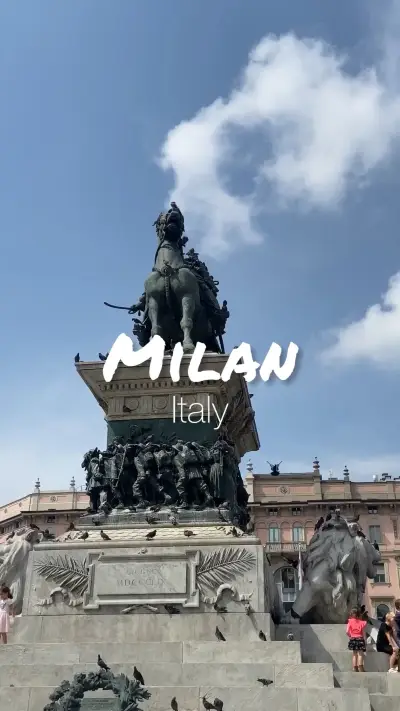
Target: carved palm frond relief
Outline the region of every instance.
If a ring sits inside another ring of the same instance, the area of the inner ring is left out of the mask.
[[[247,571],[254,567],[256,563],[256,559],[254,554],[243,548],[238,548],[224,547],[203,555],[197,569],[197,582],[201,590],[206,587],[213,591],[226,582],[232,581],[241,576]]]
[[[34,563],[35,571],[46,580],[53,582],[71,593],[81,596],[87,588],[88,584],[88,573],[86,561],[78,561],[71,557],[59,555],[57,556],[48,556],[42,560]]]

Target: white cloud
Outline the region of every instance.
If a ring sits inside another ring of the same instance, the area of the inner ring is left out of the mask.
[[[238,86],[227,99],[220,98],[190,119],[179,124],[169,132],[162,147],[160,161],[161,168],[174,172],[175,186],[169,198],[176,200],[185,212],[192,235],[202,240],[203,251],[224,253],[238,243],[257,243],[262,241],[254,219],[268,202],[277,201],[283,206],[290,200],[307,207],[330,208],[337,205],[350,185],[364,180],[366,175],[387,158],[400,133],[400,94],[373,67],[354,75],[347,71],[346,62],[332,47],[319,40],[298,38],[291,33],[280,37],[266,36],[251,52]],[[246,195],[233,194],[227,187],[232,168],[241,168],[245,161],[241,140],[246,134],[253,135],[257,156],[252,165],[252,186]]]
[[[378,366],[400,368],[400,271],[390,279],[388,289],[382,298],[382,305],[378,303],[368,308],[364,316],[358,321],[351,323],[335,332],[335,342],[321,354],[324,362],[329,363],[340,361],[345,362],[353,362],[368,361]]]

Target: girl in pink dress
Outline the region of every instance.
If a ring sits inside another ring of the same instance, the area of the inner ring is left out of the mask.
[[[1,586],[0,591],[0,637],[5,645],[8,641],[8,634],[10,626],[10,609],[12,605],[12,595],[10,589],[6,586]]]

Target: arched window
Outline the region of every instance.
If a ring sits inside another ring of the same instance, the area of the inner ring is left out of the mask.
[[[281,540],[281,534],[280,527],[276,524],[271,524],[268,529],[268,542],[271,543],[279,543]]]
[[[386,604],[382,603],[377,606],[376,611],[376,615],[378,619],[383,619],[388,612],[390,612],[390,608]]]
[[[285,612],[289,612],[296,598],[299,588],[299,584],[297,570],[291,566],[286,566],[275,571],[274,576]]]
[[[294,525],[292,531],[292,541],[296,543],[304,542],[305,541],[305,537],[304,528],[302,525]]]

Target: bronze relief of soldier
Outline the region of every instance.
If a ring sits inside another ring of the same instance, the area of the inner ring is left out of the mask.
[[[176,506],[182,510],[219,508],[231,513],[231,517],[240,525],[246,518],[247,495],[243,485],[233,444],[222,435],[210,448],[198,442],[171,441],[163,440],[155,442],[152,435],[145,435],[125,443],[121,438],[115,438],[103,453],[94,448],[85,454],[82,465],[87,471],[87,489],[90,499],[90,514],[113,509],[143,510],[155,505],[162,507]]]

